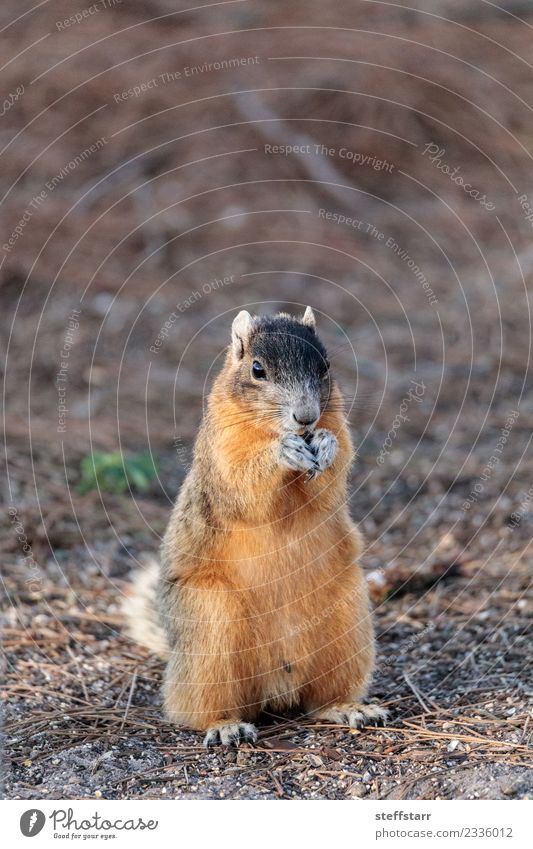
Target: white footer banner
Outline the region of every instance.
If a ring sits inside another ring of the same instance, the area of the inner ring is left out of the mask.
[[[231,845],[232,849],[285,849],[293,840],[309,849],[324,849],[342,843],[343,849],[365,849],[370,846],[419,848],[438,847],[505,847],[519,849],[533,846],[533,803],[529,801],[425,801],[323,800],[309,801],[153,800],[131,801],[96,800],[64,801],[31,801],[5,800],[0,803],[2,844],[6,847],[30,846],[34,849],[71,844],[125,847],[151,847],[164,841],[163,845],[208,847]]]

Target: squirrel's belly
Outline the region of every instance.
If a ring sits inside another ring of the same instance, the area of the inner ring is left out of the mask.
[[[263,621],[260,630],[263,645],[258,647],[257,657],[260,665],[262,706],[281,711],[299,704],[301,690],[308,680],[309,674],[307,659],[301,652],[301,641],[299,637],[308,626],[308,621],[303,613],[294,605],[289,605],[284,609],[280,609],[262,617]]]

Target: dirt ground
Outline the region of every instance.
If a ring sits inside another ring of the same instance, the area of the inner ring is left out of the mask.
[[[399,3],[343,1],[328,9],[319,2],[264,3],[248,0],[196,7],[164,0],[86,4],[52,0],[24,14],[16,0],[5,0],[0,10],[4,100],[0,130],[1,185],[0,314],[5,406],[4,526],[0,533],[3,587],[3,796],[10,798],[398,798],[523,799],[532,797],[531,542],[533,523],[533,393],[530,373],[533,187],[533,10],[518,1],[501,9],[482,0]],[[160,703],[161,665],[124,636],[120,605],[131,571],[144,553],[155,553],[188,465],[206,394],[228,341],[229,327],[237,309],[298,312],[311,303],[342,387],[358,455],[351,479],[350,507],[367,540],[363,560],[374,598],[379,660],[371,695],[391,709],[389,726],[352,732],[297,717],[263,716],[256,748],[205,751],[197,734],[164,723]],[[153,452],[159,476],[144,492],[79,491],[80,463],[91,451]]]

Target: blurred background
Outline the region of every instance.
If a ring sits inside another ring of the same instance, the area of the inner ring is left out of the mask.
[[[120,635],[120,599],[131,569],[143,552],[155,552],[188,465],[205,398],[229,339],[230,323],[238,310],[300,312],[310,303],[344,393],[358,457],[352,476],[351,509],[366,535],[365,562],[376,606],[381,656],[376,692],[416,726],[420,712],[439,734],[412,758],[412,728],[397,721],[396,750],[383,754],[381,786],[363,756],[349,755],[354,778],[345,788],[325,777],[318,795],[431,795],[524,795],[524,773],[516,718],[526,717],[527,673],[526,631],[533,501],[529,294],[533,269],[533,52],[531,3],[471,0],[295,2],[239,0],[194,6],[168,0],[47,1],[27,10],[14,0],[4,0],[0,12],[2,50],[0,320],[5,368],[6,524],[0,543],[5,564],[7,673],[13,703],[12,734],[19,733],[7,778],[11,795],[68,794],[161,794],[161,786],[126,782],[148,762],[155,771],[166,764],[163,744],[157,743],[159,666]],[[499,745],[465,742],[451,721],[474,704],[469,713],[498,723]],[[126,728],[133,750],[123,764],[111,759],[106,774],[91,764]],[[447,788],[427,776],[440,757],[444,773],[460,766],[465,780]],[[240,796],[211,773],[200,792]],[[102,708],[98,723],[70,719],[89,704]],[[111,712],[132,690],[126,726]],[[57,721],[52,754],[38,731]],[[178,775],[169,792],[191,794]]]

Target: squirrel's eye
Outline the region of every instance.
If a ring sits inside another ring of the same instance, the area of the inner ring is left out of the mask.
[[[261,364],[257,361],[253,361],[252,366],[252,376],[256,379],[266,379],[266,373],[264,369]]]

